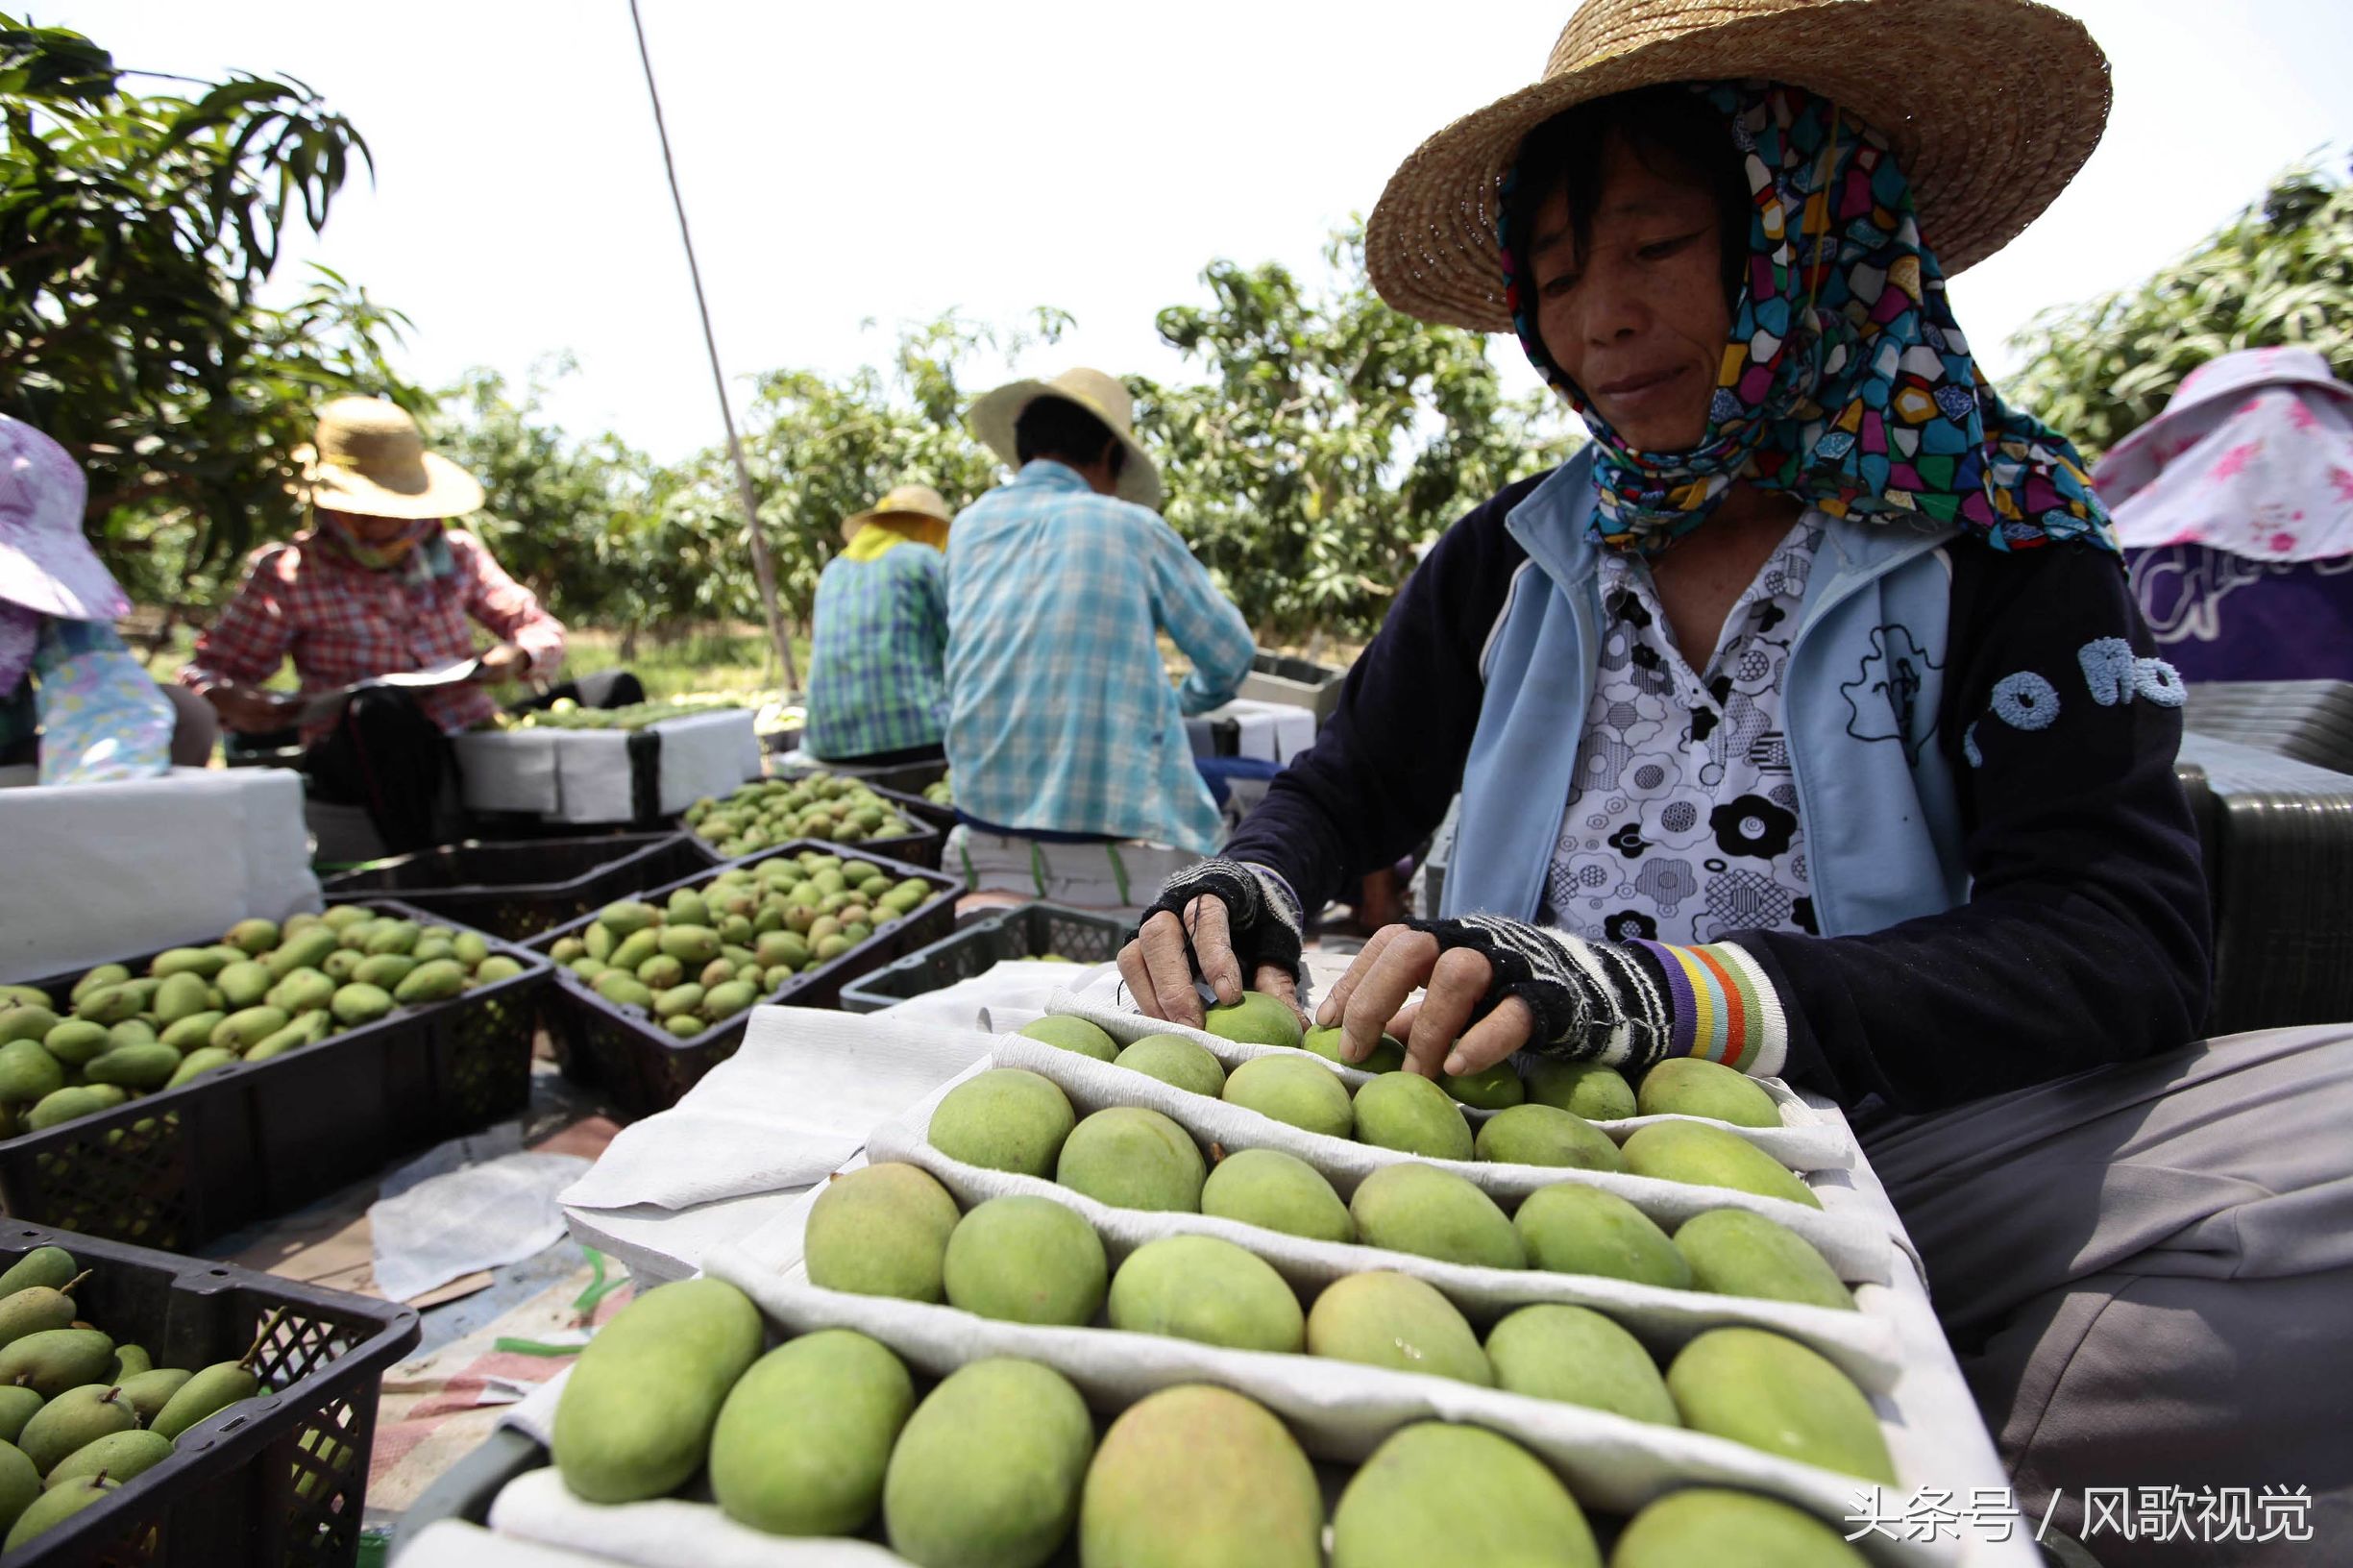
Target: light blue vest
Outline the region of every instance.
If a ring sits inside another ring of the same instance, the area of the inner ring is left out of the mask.
[[[1961,904],[1968,889],[1955,782],[1935,739],[1946,676],[1951,569],[1942,548],[1958,528],[1831,520],[1806,585],[1785,675],[1782,721],[1805,840],[1817,923],[1824,936],[1868,933]],[[1576,765],[1604,627],[1595,546],[1586,527],[1594,502],[1590,448],[1556,471],[1512,508],[1505,527],[1529,553],[1483,655],[1483,699],[1466,765],[1457,839],[1443,887],[1443,915],[1482,912],[1534,919]]]

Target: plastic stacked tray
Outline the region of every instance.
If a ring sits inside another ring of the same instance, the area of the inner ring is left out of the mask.
[[[2353,1017],[2353,777],[2202,733],[2185,734],[2180,762],[2201,821],[2215,933],[2215,985],[2207,1030],[2218,1035],[2257,1028],[2338,1021]]]
[[[6,1558],[12,1568],[80,1568],[137,1564],[162,1568],[219,1568],[235,1563],[285,1568],[347,1568],[356,1562],[381,1375],[419,1340],[418,1314],[405,1307],[193,1259],[10,1221],[0,1227],[0,1269],[39,1245],[63,1245],[90,1276],[72,1292],[83,1316],[118,1339],[147,1348],[156,1365],[193,1368],[242,1358],[259,1340],[252,1364],[265,1392],[189,1430],[172,1456]]]
[[[446,1001],[414,1006],[263,1062],[234,1065],[101,1113],[0,1141],[0,1208],[12,1218],[167,1249],[185,1249],[256,1220],[286,1213],[383,1166],[395,1156],[512,1116],[527,1103],[535,1015],[553,969],[542,954],[494,940],[491,947],[524,964],[523,973],[475,988]],[[396,900],[375,900],[378,913],[429,924],[453,924]],[[80,975],[76,971],[34,982],[62,1002]],[[137,973],[156,956],[149,953],[120,960]]]
[[[674,831],[653,833],[530,839],[487,843],[472,840],[362,865],[322,883],[330,903],[361,902],[387,895],[505,941],[519,942],[604,905],[625,890],[684,875],[705,861],[695,840]]]
[[[987,913],[963,923],[950,935],[843,987],[839,1002],[844,1012],[870,1013],[982,974],[999,962],[1057,955],[1080,965],[1113,960],[1131,930],[1128,921],[1043,902],[1031,902]]]
[[[2260,747],[2307,764],[2343,773],[2353,773],[2353,682],[2313,680],[2309,681],[2196,683],[2189,686],[2184,725],[2195,733]]]
[[[748,1013],[725,1018],[691,1039],[674,1036],[642,1011],[610,1003],[571,971],[558,968],[547,1020],[566,1075],[606,1091],[621,1114],[632,1119],[670,1108],[710,1069],[738,1050],[749,1019]],[[677,889],[700,888],[727,867],[749,867],[810,850],[872,862],[900,879],[916,876],[934,888],[934,894],[909,916],[759,998],[763,1005],[835,1007],[846,983],[942,936],[953,925],[955,900],[966,892],[965,883],[937,871],[866,851],[865,846],[798,839],[629,895],[659,904]],[[579,933],[596,919],[594,913],[536,937],[530,945],[544,954],[563,938]]]
[[[1254,656],[1252,672],[1244,677],[1237,695],[1241,698],[1306,708],[1313,712],[1318,726],[1329,718],[1336,707],[1347,673],[1303,658],[1262,651]]]
[[[927,870],[938,870],[942,865],[945,826],[938,821],[941,809],[916,796],[869,783],[869,789],[907,817],[913,831],[905,835],[836,845],[842,853],[873,853]],[[681,875],[700,865],[723,866],[731,862],[719,848],[689,829],[687,833],[695,857],[672,875]],[[947,825],[953,825],[953,812],[949,812]]]

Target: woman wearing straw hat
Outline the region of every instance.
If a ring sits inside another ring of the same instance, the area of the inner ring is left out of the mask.
[[[2184,692],[2136,616],[2106,517],[2071,447],[1985,382],[1947,300],[1946,275],[1997,251],[2058,193],[2096,142],[2109,97],[2104,58],[2078,22],[2028,0],[1594,0],[1568,22],[1541,81],[1447,127],[1404,162],[1367,228],[1372,281],[1390,304],[1430,321],[1517,334],[1534,365],[1583,415],[1593,441],[1559,470],[1512,485],[1451,528],[1406,587],[1311,753],[1295,761],[1218,858],[1174,879],[1120,967],[1147,1011],[1197,1018],[1191,977],[1291,994],[1303,915],[1432,830],[1459,788],[1460,819],[1439,919],[1379,932],[1318,1011],[1360,1060],[1387,1028],[1424,1073],[1475,1071],[1520,1049],[1627,1067],[1689,1054],[1799,1081],[1848,1105],[1931,1274],[1939,1307],[2028,1504],[2079,1519],[2083,1486],[2303,1483],[2345,1525],[2353,1458],[2336,1403],[2353,1383],[2352,1044],[2341,1031],[2282,1031],[2194,1046],[2208,992],[2208,912],[2192,821],[2172,769]],[[2202,1548],[2136,1543],[2134,1562],[2206,1560]]]
[[[1246,622],[1156,509],[1163,490],[1157,467],[1134,435],[1127,388],[1101,371],[1076,367],[1048,382],[1021,380],[980,398],[968,416],[975,434],[1017,473],[960,514],[949,544],[948,754],[962,824],[953,846],[976,885],[1100,907],[1137,910],[1170,869],[1216,845],[1219,811],[1193,761],[1183,720],[1231,700],[1256,651]],[[1164,632],[1193,664],[1172,691],[1157,640]]]
[[[386,847],[397,852],[435,843],[451,764],[446,736],[491,719],[499,710],[485,683],[550,676],[563,659],[565,633],[531,592],[509,578],[476,534],[448,525],[483,505],[481,484],[449,460],[426,450],[412,416],[386,401],[358,397],[334,400],[321,410],[314,447],[306,451],[306,496],[314,515],[312,528],[255,552],[238,592],[202,637],[179,678],[210,700],[231,729],[256,735],[295,725],[313,698],[360,685],[349,701],[300,725],[314,796],[364,805]],[[436,670],[477,658],[471,622],[498,638],[469,681],[413,692],[363,684],[386,674]],[[301,682],[300,696],[288,697],[262,689],[290,655]]]
[[[106,782],[161,774],[174,760],[176,711],[113,628],[131,603],[93,551],[83,530],[87,483],[79,466],[59,443],[26,424],[0,414],[0,766],[37,762],[41,785]],[[211,746],[208,733],[192,760],[199,766]]]
[[[953,514],[938,491],[924,484],[903,484],[841,526],[846,547],[822,571],[816,594],[804,750],[821,760],[850,765],[885,766],[940,759],[947,707],[944,669],[948,633],[944,551]]]

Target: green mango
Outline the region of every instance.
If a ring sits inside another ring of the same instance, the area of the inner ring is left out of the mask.
[[[126,982],[132,978],[131,971],[122,964],[107,964],[94,967],[79,979],[69,992],[69,1001],[78,1005],[87,996],[99,991]]]
[[[383,954],[360,959],[350,976],[352,980],[388,990],[400,984],[416,966],[416,961],[406,954]]]
[[[422,935],[416,922],[405,920],[392,920],[379,925],[368,937],[363,949],[369,956],[410,953],[419,943]]]
[[[1665,1121],[1645,1125],[1630,1135],[1621,1149],[1629,1172],[1653,1178],[1741,1190],[1819,1210],[1823,1204],[1804,1182],[1770,1155],[1726,1129],[1690,1121]]]
[[[678,1039],[689,1040],[701,1034],[712,1025],[700,1016],[693,1013],[673,1014],[660,1021],[669,1034]]]
[[[1528,1098],[1536,1103],[1552,1106],[1592,1121],[1628,1119],[1636,1115],[1636,1100],[1632,1089],[1616,1069],[1604,1064],[1538,1059],[1532,1062],[1524,1082]]]
[[[188,1015],[167,1027],[161,1035],[161,1042],[184,1052],[191,1052],[208,1046],[211,1032],[225,1020],[228,1015],[218,1010],[208,1010]]]
[[[341,945],[338,934],[331,924],[306,928],[284,940],[260,960],[275,983],[298,969],[319,968]]]
[[[1443,1074],[1438,1081],[1441,1088],[1457,1100],[1480,1109],[1502,1110],[1522,1104],[1527,1096],[1525,1087],[1514,1066],[1507,1059],[1472,1074]]]
[[[30,1386],[51,1401],[67,1390],[96,1383],[112,1367],[114,1342],[100,1330],[64,1328],[36,1332],[0,1348],[0,1383]]]
[[[181,1062],[164,1086],[165,1090],[175,1089],[206,1073],[237,1064],[237,1053],[226,1049],[207,1046],[190,1052]]]
[[[635,978],[657,992],[674,988],[685,981],[685,966],[676,959],[657,953],[635,966]]]
[[[1358,1469],[1334,1510],[1332,1568],[1407,1568],[1434,1562],[1508,1563],[1528,1568],[1602,1568],[1601,1551],[1583,1513],[1553,1470],[1510,1439],[1482,1427],[1425,1421],[1397,1431]]]
[[[1744,1210],[1726,1209],[1705,1212],[1684,1222],[1674,1235],[1674,1244],[1689,1262],[1694,1288],[1713,1292],[1792,1302],[1844,1311],[1856,1311],[1853,1297],[1819,1252],[1801,1236],[1770,1219]]]
[[[705,926],[692,925],[672,925],[662,928],[658,944],[662,953],[680,962],[698,968],[719,956],[723,943],[717,932]]]
[[[1297,1012],[1283,999],[1262,992],[1245,992],[1236,1003],[1213,1006],[1206,1011],[1203,1027],[1210,1033],[1241,1042],[1300,1048],[1304,1045],[1304,1030]]]
[[[473,983],[478,986],[487,986],[497,982],[513,978],[526,972],[526,967],[521,961],[503,954],[493,954],[479,961],[473,972]]]
[[[1443,1377],[1483,1387],[1494,1384],[1493,1370],[1467,1320],[1446,1296],[1422,1280],[1387,1270],[1348,1275],[1322,1289],[1306,1320],[1305,1342],[1309,1355]]]
[[[945,1377],[909,1416],[890,1458],[883,1492],[885,1529],[893,1551],[926,1568],[1011,1568],[1045,1563],[1075,1523],[1093,1441],[1093,1425],[1083,1398],[1061,1374],[1033,1361],[992,1358],[968,1363]]]
[[[318,970],[339,986],[356,978],[359,970],[370,961],[358,952],[339,948],[323,959]]]
[[[1542,1302],[1513,1310],[1490,1330],[1485,1348],[1499,1386],[1511,1392],[1610,1411],[1636,1420],[1670,1426],[1679,1424],[1675,1405],[1649,1352],[1628,1331],[1601,1313],[1580,1306]]]
[[[914,1407],[913,1382],[904,1364],[888,1349],[860,1333],[826,1329],[791,1341],[755,1361],[728,1392],[712,1433],[708,1464],[713,1497],[727,1517],[772,1534],[791,1536],[847,1536],[862,1531],[880,1506],[891,1452]]]
[[[283,1009],[264,1005],[250,1007],[230,1015],[212,1033],[207,1042],[212,1046],[243,1051],[283,1029],[292,1019]]]
[[[1189,1038],[1168,1033],[1141,1037],[1117,1053],[1115,1064],[1197,1094],[1214,1098],[1221,1096],[1227,1076],[1224,1066],[1213,1054]]]
[[[52,1093],[34,1105],[23,1118],[28,1130],[40,1131],[118,1106],[125,1098],[124,1090],[114,1086],[98,1085],[67,1088]]]
[[[650,927],[632,933],[619,942],[611,950],[609,961],[615,967],[634,971],[660,953],[660,934],[658,929]]]
[[[9,1344],[33,1333],[70,1328],[78,1315],[78,1308],[64,1286],[32,1286],[0,1298],[0,1347]]]
[[[117,1344],[114,1363],[104,1381],[116,1385],[123,1384],[128,1379],[154,1370],[152,1357],[144,1347],[134,1343]]]
[[[1305,1348],[1305,1317],[1293,1289],[1265,1261],[1233,1242],[1207,1236],[1174,1235],[1157,1237],[1132,1252],[1114,1276],[1106,1304],[1109,1322],[1115,1329],[1159,1335],[1238,1349],[1294,1354]]]
[[[330,929],[340,930],[347,926],[375,919],[375,912],[367,906],[355,904],[330,906],[319,919]]]
[[[650,1010],[653,1000],[653,992],[630,973],[617,968],[608,969],[595,978],[593,988],[599,995],[618,1006],[630,1007]]]
[[[69,1251],[53,1245],[41,1245],[24,1254],[0,1274],[0,1301],[21,1290],[40,1286],[60,1290],[81,1271]]]
[[[92,1060],[84,1067],[86,1077],[93,1083],[110,1084],[148,1092],[163,1087],[181,1065],[181,1054],[171,1046],[156,1043],[114,1048]]]
[[[941,1275],[948,1304],[980,1316],[1022,1323],[1081,1326],[1091,1323],[1104,1303],[1109,1271],[1104,1246],[1091,1224],[1066,1205],[1042,1196],[1020,1194],[986,1199],[957,1222],[947,1240]]]
[[[1093,1023],[1074,1017],[1051,1015],[1031,1022],[1017,1031],[1021,1036],[1102,1062],[1115,1062],[1121,1049],[1109,1034]]]
[[[110,1026],[108,1033],[110,1050],[135,1045],[157,1044],[158,1035],[152,1025],[140,1018],[131,1018]]]
[[[281,929],[276,923],[266,919],[254,918],[239,921],[227,932],[224,939],[226,944],[254,955],[265,953],[281,943]]]
[[[49,1054],[67,1066],[78,1067],[105,1052],[109,1043],[107,1027],[92,1020],[70,1018],[59,1022],[44,1038],[43,1043]]]
[[[273,987],[264,998],[267,1004],[293,1016],[327,1008],[337,988],[337,983],[317,969],[297,970]]]
[[[1161,1390],[1135,1404],[1112,1423],[1086,1476],[1080,1507],[1077,1560],[1086,1568],[1321,1568],[1324,1515],[1315,1471],[1282,1423],[1252,1400],[1224,1388],[1196,1384]],[[1441,1554],[1430,1563],[1469,1562]]]
[[[1354,1220],[1329,1182],[1316,1169],[1292,1155],[1273,1149],[1244,1149],[1229,1154],[1210,1171],[1201,1192],[1201,1213],[1312,1239],[1351,1243],[1358,1239]]]
[[[0,1386],[0,1441],[12,1445],[28,1420],[45,1402],[37,1391],[29,1387]]]
[[[1140,1107],[1114,1106],[1095,1112],[1079,1122],[1063,1141],[1054,1168],[1056,1182],[1111,1206],[1152,1211],[1197,1212],[1207,1170],[1199,1148],[1183,1126],[1159,1112]],[[940,1115],[934,1114],[935,1144]]]
[[[146,1372],[137,1373],[122,1380],[120,1385],[143,1424],[152,1427],[157,1416],[169,1401],[194,1375],[184,1368],[157,1368]]]
[[[22,1006],[47,1006],[50,1000],[48,993],[38,988],[21,984],[0,984],[0,1010],[12,1005]]]
[[[705,992],[699,985],[688,983],[657,992],[653,1001],[653,1011],[656,1017],[665,1018],[696,1013],[703,1003]]]
[[[129,1429],[99,1437],[61,1459],[46,1475],[43,1486],[51,1488],[102,1473],[115,1482],[128,1481],[172,1457],[176,1449],[172,1441],[152,1431]]]
[[[17,1001],[0,1009],[0,1042],[12,1042],[21,1040],[39,1041],[56,1028],[60,1021],[58,1015],[44,1003],[34,1004]]]
[[[10,1442],[0,1442],[0,1532],[12,1529],[17,1520],[41,1496],[41,1475],[29,1458]]]
[[[1337,1074],[1303,1056],[1268,1055],[1241,1063],[1229,1074],[1221,1096],[1225,1101],[1310,1132],[1343,1139],[1353,1136],[1354,1111],[1347,1088]]]
[[[1875,1414],[1864,1394],[1829,1360],[1799,1342],[1756,1328],[1731,1327],[1708,1330],[1685,1344],[1669,1366],[1665,1382],[1685,1426],[1795,1460],[1886,1485],[1897,1484],[1896,1471]]]
[[[1511,1222],[1485,1192],[1464,1178],[1423,1164],[1395,1164],[1382,1166],[1360,1182],[1349,1207],[1362,1243],[1474,1266],[1515,1269],[1527,1266],[1526,1249]]]
[[[1753,1128],[1778,1128],[1782,1123],[1778,1107],[1755,1081],[1728,1066],[1696,1058],[1685,1057],[1665,1059],[1651,1068],[1636,1089],[1637,1113],[1642,1115],[1678,1115],[1708,1118]]]
[[[671,892],[667,904],[667,923],[672,926],[706,926],[713,923],[708,907],[702,895],[698,890],[681,888]]]
[[[1746,1492],[1699,1486],[1679,1489],[1645,1507],[1624,1528],[1612,1551],[1610,1568],[1688,1568],[1694,1564],[1739,1563],[1745,1568],[1868,1568],[1868,1561],[1836,1529],[1785,1503]]]
[[[196,1370],[164,1403],[149,1424],[151,1430],[176,1441],[182,1434],[234,1404],[255,1397],[261,1390],[257,1377],[239,1361],[223,1361]]]
[[[467,931],[457,933],[453,939],[453,956],[470,969],[477,969],[493,955],[486,938],[478,933]]]
[[[79,1449],[103,1437],[135,1428],[137,1414],[118,1387],[93,1383],[56,1393],[27,1423],[16,1445],[43,1475]]]
[[[831,1179],[810,1208],[805,1229],[802,1255],[810,1283],[828,1289],[934,1303],[944,1300],[944,1256],[960,1218],[955,1201],[931,1175],[911,1164],[891,1162],[855,1168]]]
[[[331,1010],[335,1019],[349,1028],[371,1023],[388,1015],[396,1004],[392,995],[377,986],[355,981],[338,988],[331,1001]]]
[[[423,1005],[455,996],[464,987],[466,976],[463,968],[453,959],[436,959],[422,964],[398,985],[393,993],[396,1002],[402,1005]]]
[[[983,1072],[951,1090],[934,1110],[927,1132],[928,1141],[943,1153],[969,1164],[1041,1177],[1052,1177],[1059,1155],[1077,1119],[1066,1094],[1050,1080],[1022,1068],[996,1068]]]
[[[758,1311],[739,1289],[705,1276],[658,1286],[635,1300],[600,1330],[578,1357],[557,1406],[551,1435],[553,1459],[569,1490],[587,1502],[614,1504],[667,1496],[703,1466],[720,1408],[760,1351],[765,1330]]]
[[[280,977],[261,962],[246,960],[227,966],[213,981],[232,1009],[242,1009],[261,1004]],[[288,974],[301,971],[287,970]]]
[[[330,1015],[324,1012],[310,1012],[303,1015],[246,1050],[242,1055],[245,1062],[261,1062],[326,1039],[334,1026]]]
[[[1626,1168],[1618,1145],[1597,1127],[1571,1113],[1544,1104],[1520,1104],[1496,1113],[1479,1131],[1476,1142],[1477,1159],[1485,1162],[1619,1171]]]
[[[598,915],[596,923],[603,925],[613,936],[624,937],[657,924],[661,914],[650,904],[633,900],[623,900],[608,905]]]
[[[1332,1061],[1370,1073],[1387,1073],[1399,1070],[1404,1066],[1405,1057],[1403,1043],[1385,1032],[1363,1061],[1351,1063],[1343,1057],[1344,1031],[1336,1026],[1310,1027],[1303,1033],[1302,1047]]]
[[[420,965],[441,962],[455,962],[453,943],[449,937],[421,936],[407,955]]]
[[[159,978],[185,973],[210,981],[231,961],[230,957],[210,948],[176,947],[159,952],[149,964],[149,974]]]
[[[0,1046],[0,1101],[18,1104],[32,1104],[64,1087],[64,1068],[37,1040],[18,1039]]]
[[[758,998],[759,992],[750,982],[736,980],[713,986],[705,992],[701,1012],[714,1020],[732,1017],[748,1009]]]
[[[1382,1074],[1359,1087],[1353,1100],[1356,1137],[1365,1143],[1422,1156],[1460,1161],[1471,1159],[1474,1148],[1473,1133],[1457,1102],[1432,1079],[1400,1071]]]
[[[0,1551],[12,1552],[61,1524],[86,1507],[102,1501],[119,1485],[107,1476],[73,1480],[55,1488],[43,1491],[18,1517],[0,1545]]]
[[[1626,1199],[1596,1188],[1565,1182],[1540,1188],[1522,1201],[1513,1220],[1532,1267],[1551,1272],[1605,1276],[1678,1289],[1691,1286],[1690,1264],[1659,1227]]]

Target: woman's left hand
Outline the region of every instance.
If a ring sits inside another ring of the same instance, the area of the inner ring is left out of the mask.
[[[530,656],[516,645],[502,642],[478,656],[479,673],[477,678],[485,683],[525,679],[530,664]]]
[[[1507,997],[1474,1026],[1470,1021],[1487,1000],[1495,976],[1487,957],[1468,947],[1443,948],[1435,935],[1391,924],[1375,933],[1316,1012],[1317,1024],[1343,1028],[1342,1056],[1351,1063],[1363,1060],[1385,1031],[1406,1042],[1408,1069],[1430,1077],[1475,1072],[1502,1061],[1530,1042],[1534,1017],[1518,997]],[[1404,1005],[1413,990],[1428,988],[1419,1004]]]

